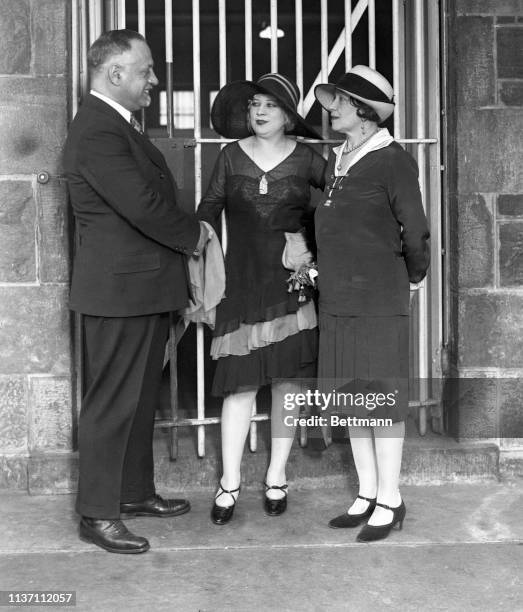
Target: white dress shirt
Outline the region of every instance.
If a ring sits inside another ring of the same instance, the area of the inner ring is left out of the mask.
[[[100,93],[92,89],[91,88],[90,94],[100,99],[116,110],[128,123],[130,123],[132,114],[131,112],[115,101]]]

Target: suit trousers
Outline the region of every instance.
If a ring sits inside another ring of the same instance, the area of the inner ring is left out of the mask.
[[[169,331],[169,314],[164,313],[151,315],[121,318],[83,315],[85,376],[86,389],[83,399],[79,422],[79,485],[76,509],[79,514],[95,518],[116,519],[120,517],[120,504],[143,500],[155,493],[152,443],[155,411],[158,406],[164,354]]]

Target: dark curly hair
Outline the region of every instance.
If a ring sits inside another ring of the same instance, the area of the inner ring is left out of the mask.
[[[144,36],[132,30],[123,29],[121,30],[113,30],[104,32],[100,36],[90,47],[87,56],[88,69],[90,73],[96,72],[111,56],[120,54],[131,49],[131,42],[136,39],[145,42]]]
[[[368,120],[379,124],[381,121],[378,115],[375,110],[368,105],[361,101],[351,96],[350,95],[349,100],[351,105],[357,108],[356,115],[362,119]]]

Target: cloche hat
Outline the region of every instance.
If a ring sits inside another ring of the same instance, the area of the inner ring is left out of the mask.
[[[211,121],[216,132],[225,137],[237,139],[247,137],[252,133],[249,129],[247,122],[248,103],[256,93],[273,96],[294,121],[294,128],[287,133],[294,135],[317,139],[321,139],[317,132],[307,124],[297,111],[300,94],[298,86],[290,79],[277,73],[270,73],[262,76],[255,82],[246,80],[234,81],[224,86],[218,93],[214,101],[211,111]]]
[[[316,85],[314,92],[315,97],[324,108],[328,110],[338,90],[345,94],[363,102],[375,110],[381,122],[385,121],[394,111],[393,88],[387,79],[377,71],[365,65],[356,65],[338,80],[336,84],[329,83]]]

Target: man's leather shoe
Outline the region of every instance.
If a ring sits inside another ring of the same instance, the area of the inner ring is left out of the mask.
[[[145,552],[150,549],[148,539],[132,534],[121,520],[110,520],[82,517],[80,524],[80,539],[87,542],[93,543],[109,552],[127,554],[137,554]]]
[[[141,502],[124,503],[120,504],[120,508],[121,518],[146,517],[174,517],[185,513],[190,510],[190,504],[187,500],[181,499],[164,499],[160,496],[156,494]]]

